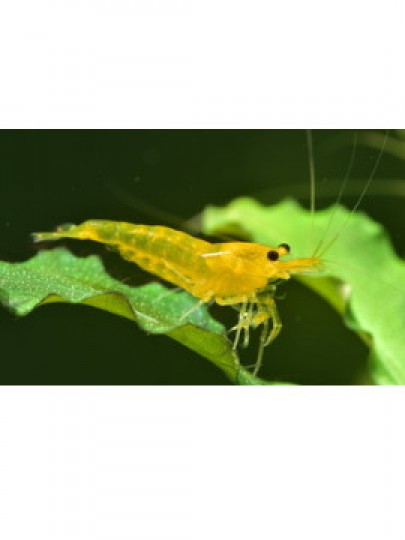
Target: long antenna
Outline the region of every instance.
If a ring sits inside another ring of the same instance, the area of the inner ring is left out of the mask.
[[[311,232],[310,236],[311,244],[314,237],[314,224],[315,204],[316,188],[315,173],[315,169],[313,149],[313,143],[312,132],[309,128],[306,131],[306,138],[308,154],[308,158],[310,181],[310,210],[312,218],[311,223]]]
[[[367,183],[366,184],[360,196],[351,213],[353,213],[352,214],[356,212],[364,197],[375,175],[377,169],[381,160],[388,138],[389,133],[388,129],[385,134],[384,140],[380,150],[379,154]]]
[[[308,152],[308,157],[310,180],[310,207],[311,213],[315,213],[315,170],[313,150],[313,145],[312,132],[309,128],[306,131],[307,148]]]
[[[359,207],[374,177],[382,157],[387,140],[388,140],[389,130],[387,130],[385,136],[382,146],[381,146],[379,154],[371,173],[356,203],[347,218],[345,222],[341,228],[327,244],[322,251],[318,256],[320,259],[324,253],[333,245],[342,232],[346,229],[350,222],[352,217]]]
[[[329,231],[337,210],[338,204],[340,203],[353,167],[354,161],[357,145],[357,132],[355,132],[354,137],[352,151],[350,159],[346,174],[342,183],[341,184],[337,199],[336,199],[333,210],[331,214],[326,227],[316,247],[312,256],[315,257],[317,253],[320,249]]]

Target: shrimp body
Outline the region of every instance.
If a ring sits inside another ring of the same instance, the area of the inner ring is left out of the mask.
[[[288,279],[295,273],[317,270],[321,265],[320,260],[314,257],[283,261],[279,258],[288,254],[291,248],[286,244],[281,244],[275,249],[260,244],[239,242],[211,243],[167,227],[142,225],[104,220],[89,220],[79,225],[67,225],[59,227],[55,232],[46,232],[34,233],[33,237],[36,242],[69,238],[96,241],[116,248],[124,259],[135,263],[143,269],[169,282],[186,290],[199,300],[198,304],[214,301],[221,305],[239,305],[239,323],[232,329],[237,332],[233,348],[237,347],[241,330],[245,332],[244,344],[247,345],[249,337],[249,328],[263,324],[259,354],[254,370],[256,374],[260,366],[264,347],[274,340],[282,327],[274,300],[275,281]],[[269,333],[268,324],[270,319],[274,322]]]

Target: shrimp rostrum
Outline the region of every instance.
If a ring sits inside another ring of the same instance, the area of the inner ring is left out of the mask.
[[[317,257],[281,260],[291,252],[288,244],[283,243],[274,248],[254,243],[236,242],[212,243],[164,226],[150,226],[104,220],[89,220],[79,225],[62,225],[54,232],[42,232],[33,234],[34,241],[38,242],[68,238],[96,241],[116,248],[123,258],[136,264],[144,270],[186,290],[198,299],[195,308],[204,303],[215,302],[220,305],[236,307],[239,312],[238,322],[231,330],[235,331],[234,350],[238,345],[242,331],[244,347],[248,345],[250,328],[262,327],[258,356],[253,371],[255,375],[261,367],[264,348],[276,338],[282,327],[275,300],[276,282],[289,279],[293,274],[317,270],[321,264]]]

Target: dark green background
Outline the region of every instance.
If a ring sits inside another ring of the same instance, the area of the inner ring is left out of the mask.
[[[307,152],[304,131],[181,131],[161,130],[157,131],[4,131],[0,133],[0,259],[19,262],[32,256],[39,247],[31,244],[29,232],[52,229],[63,222],[80,222],[91,217],[138,222],[172,224],[131,205],[132,196],[182,220],[199,213],[206,204],[222,204],[239,195],[255,195],[267,202],[275,202],[288,195],[307,203],[309,189]],[[128,321],[91,308],[67,305],[48,305],[19,320],[4,309],[0,310],[1,355],[0,384],[221,384],[229,382],[221,372],[207,361],[164,336],[147,336]],[[347,384],[358,381],[366,364],[367,351],[355,336],[344,328],[338,316],[318,298],[298,284],[291,282],[285,288],[286,298],[278,303],[285,329],[266,353],[262,377],[301,383]],[[314,131],[313,135],[319,193],[318,206],[333,203],[338,189],[337,184],[345,175],[352,149],[352,132]],[[403,218],[403,199],[398,196],[374,196],[371,189],[361,207],[387,226],[400,254],[404,255]],[[100,253],[112,275],[136,285],[152,278],[94,243],[65,242],[76,254]],[[373,186],[383,186],[384,179],[405,176],[404,162],[385,153]],[[373,167],[377,154],[376,150],[359,146],[352,179],[366,179]],[[237,315],[232,309],[214,307],[211,312],[230,326]],[[356,182],[348,185],[358,193],[345,196],[344,201],[350,208],[354,203],[359,192]],[[243,355],[255,358],[255,343]]]

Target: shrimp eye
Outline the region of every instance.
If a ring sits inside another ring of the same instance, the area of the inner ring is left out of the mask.
[[[272,251],[274,250],[267,252],[267,258],[271,261],[277,261],[279,258],[279,253],[276,251]]]
[[[281,249],[283,249],[286,253],[290,253],[291,249],[289,245],[285,243],[281,243],[278,247]]]

